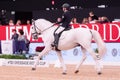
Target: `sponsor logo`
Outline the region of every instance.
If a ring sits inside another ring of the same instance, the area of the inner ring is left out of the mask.
[[[73,55],[76,56],[78,55],[78,49],[76,47],[73,51]]]
[[[118,52],[116,48],[113,48],[112,50],[112,54],[115,58],[117,56]]]

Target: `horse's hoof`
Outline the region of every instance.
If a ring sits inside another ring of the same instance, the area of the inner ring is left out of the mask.
[[[65,75],[68,73],[64,72],[61,74]]]
[[[80,70],[76,70],[75,73],[77,74],[79,71]]]
[[[98,71],[98,75],[101,75],[103,73],[99,72]]]
[[[36,68],[32,68],[32,70],[36,70]]]

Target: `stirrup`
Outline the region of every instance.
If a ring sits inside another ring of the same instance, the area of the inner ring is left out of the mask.
[[[53,43],[50,45],[53,47],[55,47],[55,44]]]

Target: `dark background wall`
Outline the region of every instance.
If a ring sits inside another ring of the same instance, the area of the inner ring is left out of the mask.
[[[41,10],[45,10],[45,8],[50,7],[48,8],[53,7],[55,7],[59,9],[60,9],[62,4],[64,3],[68,3],[72,6],[77,6],[83,8],[95,8],[99,5],[106,5],[108,7],[120,7],[120,2],[119,0],[0,0],[0,10],[3,9],[9,10],[22,11],[28,11],[39,10],[43,9]],[[55,4],[53,5],[52,6],[51,2],[54,1]]]
[[[103,16],[107,16],[110,21],[114,20],[115,18],[120,19],[120,10],[119,12],[120,8],[120,7],[115,7],[113,8],[102,8],[104,9],[99,8],[85,9],[81,9],[77,10],[79,9],[75,10],[71,10],[72,16],[77,18],[78,20],[78,22],[82,22],[82,19],[89,16],[88,13],[91,11],[93,11],[98,17]],[[61,16],[63,12],[62,10],[57,10],[45,11],[41,10],[39,11],[33,11],[33,18],[36,19],[40,18],[44,18],[53,22],[55,22],[58,17],[62,17]]]
[[[25,23],[25,21],[29,19],[29,20],[33,19],[37,19],[42,18],[46,19],[52,22],[54,22],[58,19],[57,18],[62,16],[63,11],[61,10],[48,10],[50,11],[44,10],[37,10],[33,11],[16,11],[14,15],[11,14],[11,12],[7,11],[7,16],[8,20],[11,19],[12,19],[16,22],[18,19],[22,20],[23,23]],[[91,11],[93,11],[95,14],[96,15],[99,17],[102,16],[107,16],[110,21],[113,21],[115,19],[120,19],[120,7],[115,7],[111,8],[102,8],[104,9],[99,8],[85,9],[81,9],[71,10],[72,16],[73,17],[75,17],[79,20],[77,21],[81,23],[83,18],[90,16],[87,14]]]
[[[75,10],[71,10],[72,14],[73,17],[77,17],[78,18],[78,22],[81,22],[84,17],[88,17],[88,15],[89,11],[93,11],[97,16],[107,16],[111,22],[113,20],[116,18],[120,18],[120,4],[119,0],[53,0],[55,3],[53,6],[51,3],[52,0],[4,0],[0,0],[0,12],[1,10],[5,10],[7,11],[7,15],[6,15],[9,21],[9,19],[11,19],[15,20],[15,23],[17,19],[21,19],[24,23],[26,19],[30,19],[34,18],[32,19],[44,18],[49,20],[53,22],[55,22],[58,17],[61,17],[62,13],[63,13],[61,9],[62,4],[67,2],[68,3],[72,6],[77,6],[77,9]],[[104,5],[107,7],[105,8],[97,8],[98,5]],[[52,10],[46,11],[46,8],[52,9],[50,8],[55,8],[55,10]],[[11,14],[11,11],[14,11],[15,13],[16,14]]]

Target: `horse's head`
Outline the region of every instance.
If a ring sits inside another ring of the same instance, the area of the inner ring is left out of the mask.
[[[37,22],[34,20],[32,20],[31,30],[32,34],[32,38],[34,39],[38,39],[38,37],[41,33],[41,31],[38,26]]]
[[[37,39],[40,34],[48,30],[49,30],[49,27],[50,29],[53,25],[54,27],[53,23],[52,23],[47,20],[43,19],[39,19],[34,21],[33,19],[32,23],[32,27],[31,25],[32,29],[31,27],[32,31],[32,37],[35,39]]]

